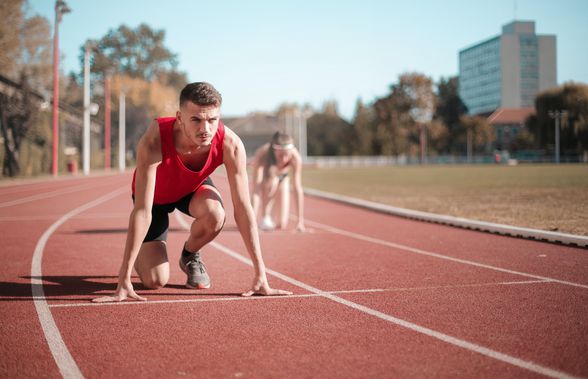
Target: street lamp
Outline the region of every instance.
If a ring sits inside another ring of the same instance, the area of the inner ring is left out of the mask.
[[[55,4],[54,40],[53,49],[53,75],[54,79],[53,88],[53,109],[52,132],[52,175],[57,177],[58,169],[58,136],[59,132],[58,121],[59,91],[59,49],[58,26],[64,14],[71,12],[71,10],[63,0],[57,0]]]
[[[555,163],[560,164],[560,123],[562,118],[566,116],[568,112],[565,110],[556,110],[552,111],[548,111],[548,115],[555,120]]]
[[[126,166],[126,94],[127,88],[123,87],[120,91],[119,102],[119,171],[124,173]]]
[[[90,52],[96,48],[95,44],[93,42],[87,41],[85,45],[84,58],[84,75],[83,108],[83,141],[82,145],[83,151],[83,171],[85,175],[89,175],[90,171],[90,163],[91,157],[90,153],[91,143],[90,139],[91,137],[91,133],[90,129],[91,127],[90,115],[96,115],[98,111],[98,105],[90,102]]]

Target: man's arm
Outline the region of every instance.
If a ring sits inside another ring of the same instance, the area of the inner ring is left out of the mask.
[[[159,129],[157,122],[153,123],[139,142],[137,148],[137,160],[135,176],[135,197],[134,206],[129,218],[129,222],[124,254],[119,273],[119,280],[115,295],[94,299],[95,302],[123,301],[128,297],[140,300],[147,300],[135,293],[131,281],[131,274],[143,240],[151,222],[151,212],[153,201],[157,166],[161,160]]]
[[[299,153],[296,150],[293,161],[294,190],[294,199],[298,217],[296,229],[299,231],[305,231],[304,220],[304,195],[301,181],[302,161]]]
[[[252,260],[255,272],[255,277],[252,289],[242,295],[245,296],[250,296],[254,294],[273,295],[288,295],[292,292],[280,290],[270,288],[267,279],[265,267],[260,249],[259,236],[254,214],[249,198],[249,188],[246,167],[246,155],[244,147],[241,141],[237,135],[227,128],[225,136],[225,143],[223,153],[223,157],[231,192],[231,196],[234,208],[234,217],[247,250]]]

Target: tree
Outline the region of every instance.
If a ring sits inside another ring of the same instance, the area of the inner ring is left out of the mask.
[[[46,18],[39,16],[35,16],[30,18],[25,19],[21,29],[21,43],[22,47],[19,61],[21,69],[25,71],[27,76],[31,82],[31,87],[39,89],[47,89],[52,88],[52,71],[53,67],[52,56],[52,37],[51,28],[49,22]]]
[[[465,151],[468,144],[468,134],[470,140],[472,151],[475,155],[476,152],[490,152],[491,145],[495,138],[494,130],[491,124],[489,123],[487,118],[478,116],[468,116],[464,115],[460,119],[458,132],[455,139],[458,147],[461,147],[462,151]]]
[[[373,154],[372,147],[374,136],[374,112],[372,108],[366,107],[359,98],[356,103],[355,116],[352,125],[351,153],[357,155],[369,155]]]
[[[91,59],[91,71],[101,77],[105,72],[110,71],[136,78],[141,78],[148,81],[157,80],[163,81],[163,84],[170,85],[177,89],[183,87],[187,82],[185,73],[177,71],[177,55],[173,53],[164,45],[165,31],[152,29],[146,24],[142,24],[133,29],[125,25],[119,26],[116,30],[110,29],[106,35],[99,40],[88,40],[89,44],[95,47]],[[81,47],[80,61],[83,62],[85,46]]]
[[[17,64],[20,57],[20,48],[21,44],[20,37],[20,33],[14,32],[20,30],[24,19],[22,8],[25,0],[4,0],[0,2],[0,13],[2,16],[2,21],[0,24],[0,73],[13,78],[17,78]]]
[[[25,18],[23,9],[25,2],[21,0],[7,0],[0,2],[0,11],[3,16],[3,21],[0,27],[0,47],[2,51],[0,62],[0,72],[16,83],[11,85],[12,88],[0,94],[0,127],[4,143],[3,175],[14,176],[19,175],[21,170],[20,151],[23,141],[29,138],[31,143],[44,147],[47,141],[42,137],[43,133],[28,136],[29,131],[33,129],[39,109],[39,100],[33,97],[33,92],[47,92],[51,82],[51,46],[51,34],[48,20],[39,16]]]
[[[446,137],[445,143],[437,142],[437,148],[439,151],[450,152],[455,151],[456,147],[453,142],[459,134],[463,132],[460,128],[460,118],[467,113],[467,108],[458,94],[458,77],[454,76],[446,79],[442,77],[437,85],[437,101],[436,110],[433,119],[441,122],[446,126],[448,135]]]
[[[3,176],[16,176],[20,174],[20,154],[21,143],[32,125],[33,115],[35,106],[32,97],[30,89],[28,85],[26,76],[21,76],[21,91],[15,91],[11,96],[0,92],[0,127],[4,141],[5,154],[2,172]]]
[[[164,44],[165,34],[164,30],[155,30],[146,24],[142,24],[134,29],[122,24],[116,29],[111,29],[100,39],[86,41],[92,48],[90,56],[91,80],[96,83],[92,101],[98,104],[104,110],[103,81],[106,74],[111,76],[113,143],[116,143],[118,119],[118,96],[122,90],[126,92],[126,107],[127,147],[132,150],[150,122],[155,117],[167,114],[172,115],[177,108],[179,92],[187,83],[186,73],[177,70],[177,55],[171,52]],[[78,80],[68,82],[76,92],[81,88],[81,74]],[[85,45],[80,47],[80,61],[83,65]]]
[[[384,155],[415,154],[418,150],[420,135],[419,124],[426,124],[430,121],[434,108],[434,95],[432,91],[432,80],[423,74],[415,73],[405,73],[400,75],[397,83],[390,86],[391,92],[388,96],[377,99],[374,104],[376,119],[376,127],[374,145],[374,153]]]
[[[538,95],[535,100],[536,115],[528,119],[526,124],[528,129],[533,136],[535,141],[536,147],[543,149],[554,145],[555,137],[554,119],[549,116],[549,111],[566,111],[568,115],[562,119],[560,136],[561,150],[565,153],[566,151],[575,153],[580,155],[588,150],[588,86],[584,84],[570,82],[558,87],[543,92]]]
[[[118,126],[118,95],[124,90],[126,94],[126,146],[132,150],[152,120],[156,117],[163,115],[174,115],[179,103],[179,93],[174,89],[168,86],[163,85],[156,81],[149,81],[139,78],[134,78],[123,75],[115,75],[112,80],[111,85],[113,96],[113,118],[112,120],[115,130]],[[119,133],[113,134],[115,140]]]
[[[352,125],[341,118],[337,113],[337,103],[333,101],[326,102],[321,113],[316,113],[308,119],[308,155],[325,156],[348,155],[351,153],[352,134]]]

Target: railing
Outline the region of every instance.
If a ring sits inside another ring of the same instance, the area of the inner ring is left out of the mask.
[[[508,164],[512,165],[520,163],[554,163],[554,157],[543,151],[537,151],[532,153],[516,154],[500,153],[496,154],[476,155],[471,157],[456,155],[444,155],[430,156],[426,157],[424,164],[432,165],[445,164]],[[320,167],[351,167],[409,165],[417,165],[421,164],[419,157],[412,157],[404,155],[397,156],[308,156],[305,164]],[[585,158],[578,155],[571,154],[561,156],[560,163],[573,163],[586,162]]]

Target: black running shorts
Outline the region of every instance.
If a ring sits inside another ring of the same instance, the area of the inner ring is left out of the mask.
[[[166,241],[169,225],[169,213],[173,212],[176,208],[186,215],[192,216],[189,212],[189,205],[192,198],[196,191],[195,191],[173,203],[165,204],[153,204],[152,209],[152,220],[145,238],[143,242],[158,241]],[[216,188],[210,177],[208,177],[201,185],[207,185]],[[133,203],[134,201],[134,195],[133,197]]]

